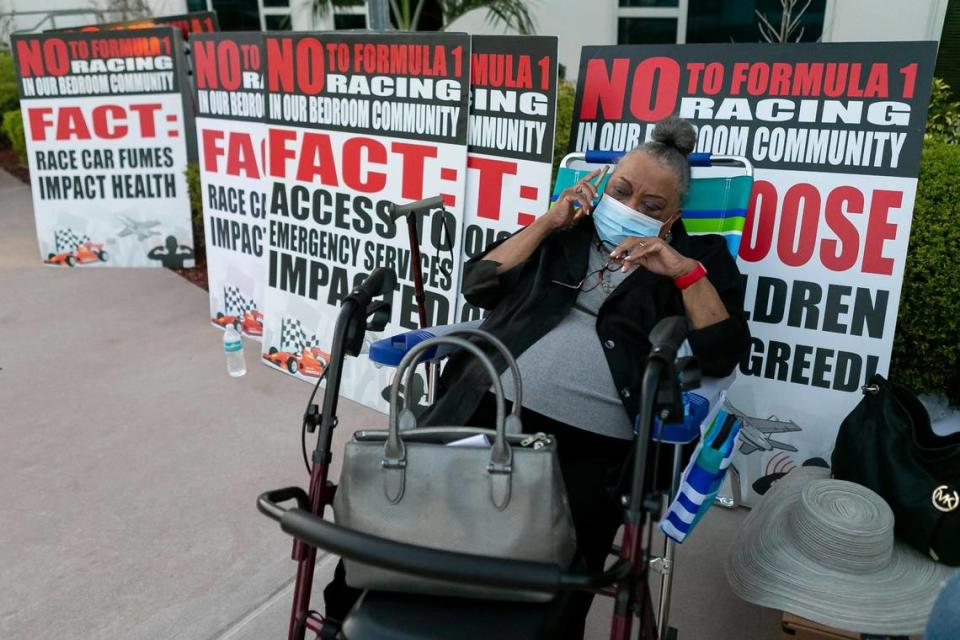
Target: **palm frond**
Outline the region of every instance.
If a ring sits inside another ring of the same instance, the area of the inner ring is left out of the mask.
[[[486,21],[492,25],[502,25],[513,29],[522,34],[530,34],[535,32],[536,28],[533,18],[528,8],[528,3],[521,0],[441,0],[440,3],[443,14],[444,28],[461,16],[473,10],[486,9]]]

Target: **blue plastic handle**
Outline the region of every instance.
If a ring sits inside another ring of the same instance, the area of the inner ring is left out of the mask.
[[[593,164],[607,164],[617,162],[622,156],[624,152],[616,151],[588,150],[584,152],[584,158],[585,162]],[[688,161],[691,166],[702,167],[711,167],[711,153],[703,153],[692,153],[688,155]]]
[[[422,330],[407,332],[376,341],[370,346],[369,357],[374,362],[385,366],[396,367],[407,352],[422,341],[435,337],[432,333]],[[436,348],[427,351],[418,361],[419,362],[432,359],[436,354]]]
[[[622,156],[624,152],[618,151],[587,150],[584,154],[585,156],[585,162],[593,164],[605,164],[617,162]]]
[[[654,418],[654,431],[651,438],[665,443],[684,444],[692,441],[700,435],[700,426],[709,413],[710,404],[708,400],[696,393],[683,392],[684,421],[676,423],[662,423],[658,417]]]

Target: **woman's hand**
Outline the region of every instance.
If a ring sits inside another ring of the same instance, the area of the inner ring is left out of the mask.
[[[693,260],[682,255],[662,239],[658,237],[630,237],[616,247],[609,255],[622,264],[622,271],[628,272],[640,266],[655,274],[675,278],[685,274],[695,268],[697,263]]]
[[[570,228],[591,212],[593,208],[593,202],[597,195],[597,187],[610,167],[604,167],[594,170],[574,185],[562,191],[560,195],[543,217],[547,220],[553,230]],[[591,181],[599,177],[595,184]]]

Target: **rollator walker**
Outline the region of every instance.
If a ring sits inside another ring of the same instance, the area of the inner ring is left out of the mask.
[[[335,328],[322,410],[312,403],[304,417],[306,430],[318,433],[308,493],[294,486],[261,494],[257,508],[294,537],[293,558],[298,564],[288,640],[302,640],[308,631],[320,638],[363,640],[391,638],[476,640],[549,638],[566,598],[575,590],[586,590],[615,598],[610,640],[630,639],[634,616],[639,618],[640,639],[677,638],[677,630],[668,624],[676,544],[667,536],[660,557],[650,554],[653,526],[677,492],[683,468],[682,447],[700,437],[704,402],[715,405],[736,374],[723,379],[701,378],[684,339],[689,327],[684,317],[665,318],[651,331],[651,349],[641,387],[641,403],[635,431],[629,493],[623,496],[624,526],[621,544],[610,551],[618,559],[600,574],[549,564],[486,557],[405,544],[347,529],[322,519],[336,489],[328,477],[344,357],[362,355],[366,331],[382,331],[390,316],[388,303],[375,300],[395,287],[395,273],[380,268],[344,300]],[[338,634],[310,604],[317,548],[377,567],[429,577],[507,590],[526,590],[555,594],[552,602],[543,603],[447,598],[401,593],[366,591],[351,611]],[[719,233],[725,236],[731,253],[736,257],[752,189],[752,165],[743,157],[690,154],[693,177],[683,208],[683,220],[689,234]],[[407,332],[373,343],[368,356],[379,365],[396,366],[408,350],[427,339],[480,325],[476,322]],[[621,155],[607,152],[566,155],[556,180],[554,197],[599,165],[617,161]],[[661,496],[643,486],[649,448],[673,445],[672,483],[668,496]],[[443,206],[436,198],[395,208],[395,215],[407,215],[411,224],[416,224],[416,215]],[[435,392],[439,362],[450,353],[440,348],[427,351],[421,362],[429,362],[429,396]],[[647,581],[650,567],[660,574],[661,588],[656,617]],[[699,403],[690,402],[692,389],[697,389]],[[734,506],[731,498],[719,498],[724,506]],[[297,504],[290,509],[281,505],[292,500]]]

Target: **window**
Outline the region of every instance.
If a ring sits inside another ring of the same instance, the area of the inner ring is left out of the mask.
[[[259,31],[262,27],[260,20],[259,8],[257,0],[212,0],[212,9],[217,12],[219,24],[222,31],[241,31],[252,30]]]
[[[619,7],[677,7],[679,0],[619,0]]]
[[[677,18],[657,18],[619,17],[618,22],[618,44],[672,44],[677,42]]]
[[[334,28],[339,30],[342,29],[366,29],[366,15],[358,13],[334,13]]]
[[[206,0],[187,0],[187,12],[204,12],[208,10]]]
[[[682,20],[688,0],[619,0],[618,21],[618,44],[669,44],[681,42],[684,30]]]
[[[269,31],[284,31],[291,30],[291,19],[289,14],[264,14],[265,29]]]
[[[772,26],[779,30],[783,9],[780,0],[688,0],[686,42],[695,43],[739,42],[747,43],[764,41],[758,24],[760,20],[756,12],[763,14]],[[809,6],[802,15],[796,31],[790,36],[789,41],[796,41],[798,34],[801,42],[814,42],[822,35],[826,0],[812,0]],[[795,18],[806,2],[797,2],[792,18]]]

